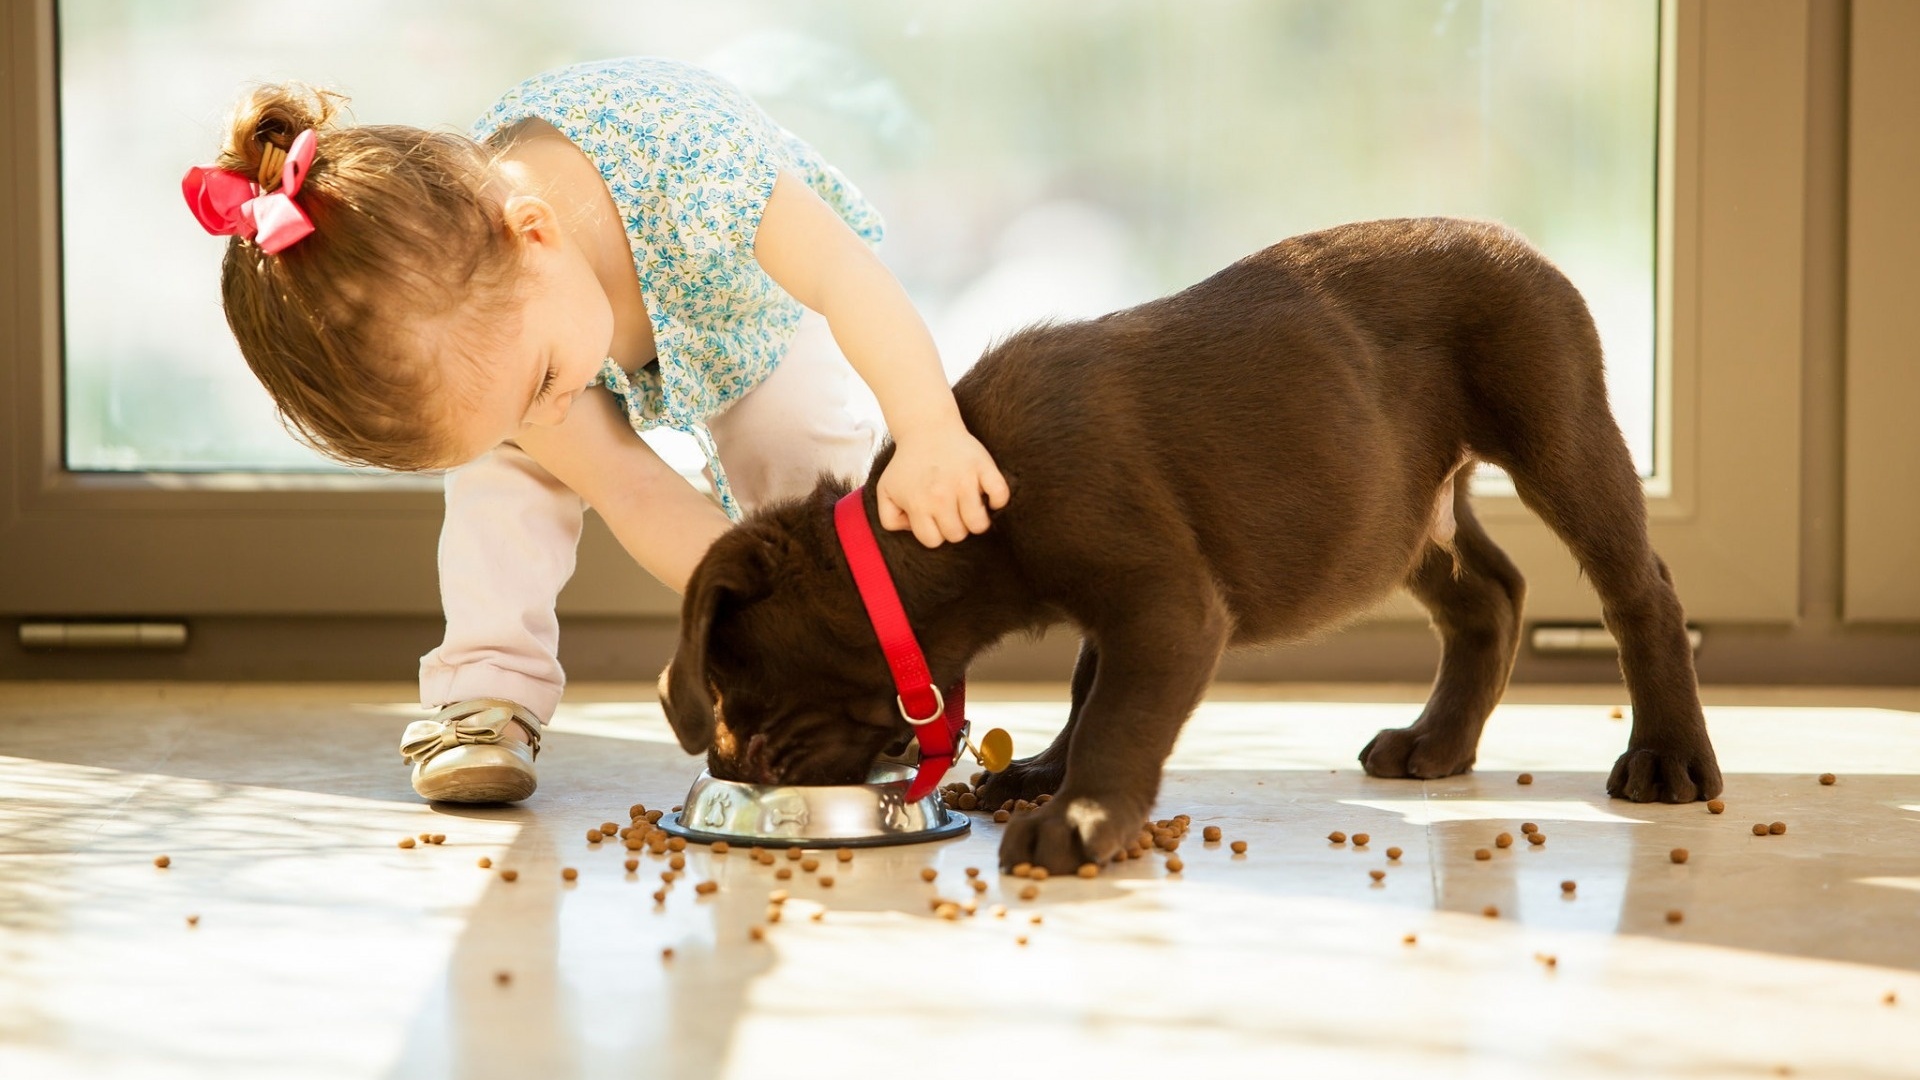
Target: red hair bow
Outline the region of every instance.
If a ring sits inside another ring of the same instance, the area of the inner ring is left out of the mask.
[[[311,128],[296,136],[282,164],[278,188],[269,194],[245,175],[208,166],[190,167],[183,181],[183,194],[198,222],[212,235],[234,235],[250,239],[266,253],[276,254],[314,232],[312,223],[292,197],[298,193],[311,166],[317,139]]]

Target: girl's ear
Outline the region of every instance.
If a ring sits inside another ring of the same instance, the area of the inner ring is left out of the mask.
[[[540,245],[552,245],[561,242],[562,235],[558,227],[558,217],[552,206],[538,196],[518,194],[507,198],[502,207],[503,219],[508,230],[518,239],[526,243]]]

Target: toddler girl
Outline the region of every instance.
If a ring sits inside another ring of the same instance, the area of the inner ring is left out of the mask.
[[[187,173],[186,199],[208,232],[231,236],[222,269],[223,305],[243,355],[296,435],[338,460],[402,471],[448,469],[439,558],[446,638],[421,661],[422,702],[439,713],[409,725],[401,744],[422,797],[457,802],[517,801],[533,793],[540,733],[563,694],[555,599],[572,572],[584,506],[596,509],[637,563],[679,592],[712,539],[756,504],[808,492],[822,471],[852,477],[867,470],[877,435],[849,410],[850,366],[875,393],[898,450],[877,485],[882,524],[933,546],[983,531],[1009,492],[990,455],[965,429],[927,329],[872,247],[882,236],[879,215],[835,169],[720,77],[677,61],[636,58],[577,65],[540,75],[507,92],[467,137],[400,126],[334,126],[339,96],[295,85],[262,87],[239,107],[217,163]],[[718,505],[688,484],[636,434],[657,426],[689,432],[702,448]]]

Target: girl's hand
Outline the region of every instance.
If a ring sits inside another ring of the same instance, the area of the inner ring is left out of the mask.
[[[911,529],[916,538],[928,548],[938,547],[943,540],[957,542],[989,528],[988,504],[995,510],[1007,505],[1009,488],[987,449],[958,423],[930,431],[923,429],[909,439],[896,439],[896,452],[881,476],[876,490],[880,523],[889,530]]]

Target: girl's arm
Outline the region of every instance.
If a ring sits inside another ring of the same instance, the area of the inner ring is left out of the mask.
[[[1007,503],[1008,486],[985,448],[965,428],[929,332],[898,281],[861,238],[796,175],[782,171],[764,210],[753,245],[757,260],[772,279],[803,305],[824,315],[844,355],[877,397],[897,449],[877,489],[881,524],[888,529],[909,528],[928,548],[988,529],[987,503],[997,509]]]
[[[635,435],[612,393],[583,395],[558,427],[528,426],[515,441],[544,468],[582,497],[604,519],[624,549],[646,570],[677,593],[683,594],[695,567],[713,541],[731,526],[725,514]]]

